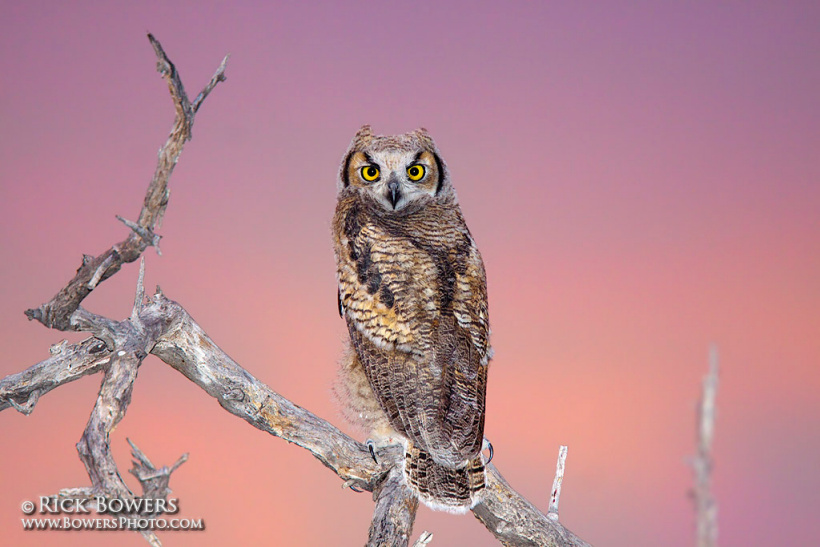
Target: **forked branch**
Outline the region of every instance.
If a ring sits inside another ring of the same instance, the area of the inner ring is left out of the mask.
[[[157,68],[168,84],[174,103],[176,114],[168,139],[160,150],[156,170],[147,191],[137,223],[122,220],[132,229],[127,238],[111,247],[96,257],[85,255],[76,275],[49,301],[25,312],[29,319],[39,321],[48,327],[63,330],[80,330],[71,324],[71,316],[79,307],[81,303],[99,283],[113,275],[126,263],[135,261],[147,247],[158,244],[159,239],[154,232],[160,226],[169,198],[168,182],[185,144],[190,138],[196,112],[217,83],[226,79],[225,72],[228,56],[225,57],[211,80],[197,97],[193,105],[189,102],[177,70],[167,56],[159,43],[152,35],[147,35],[157,56]]]

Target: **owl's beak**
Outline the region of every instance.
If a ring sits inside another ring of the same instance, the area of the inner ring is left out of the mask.
[[[399,189],[400,185],[394,173],[392,173],[388,179],[387,187],[389,192],[387,196],[393,207],[394,210],[397,204],[402,197],[401,193]]]

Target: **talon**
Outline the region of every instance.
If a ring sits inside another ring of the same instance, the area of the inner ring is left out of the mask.
[[[365,443],[368,448],[375,463],[378,463],[378,460],[376,456],[375,449],[375,444],[373,440],[369,439]]]
[[[488,439],[484,438],[483,441],[482,447],[482,451],[486,448],[489,452],[489,456],[487,461],[486,464],[488,464],[492,461],[494,454],[494,452],[493,447],[491,443]]]
[[[342,489],[347,488],[357,493],[360,493],[364,491],[359,489],[355,486],[355,485],[357,481],[355,480],[357,479],[349,479],[342,484]]]

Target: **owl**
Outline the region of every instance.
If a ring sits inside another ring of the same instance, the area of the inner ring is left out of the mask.
[[[480,501],[486,482],[482,452],[487,374],[491,355],[485,270],[478,249],[463,218],[449,174],[436,145],[424,128],[397,136],[374,135],[367,124],[356,133],[340,167],[338,197],[333,224],[334,251],[337,264],[339,313],[346,321],[350,344],[343,360],[339,392],[347,399],[348,414],[366,427],[377,442],[400,442],[405,446],[404,479],[420,500],[433,509],[464,513]]]

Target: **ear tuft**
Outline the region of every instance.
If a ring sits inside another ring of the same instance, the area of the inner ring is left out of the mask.
[[[365,124],[358,130],[353,139],[352,148],[360,148],[365,147],[370,144],[373,137],[373,133],[370,124]]]
[[[421,143],[432,151],[436,150],[435,144],[432,138],[425,127],[420,127],[412,132]]]

